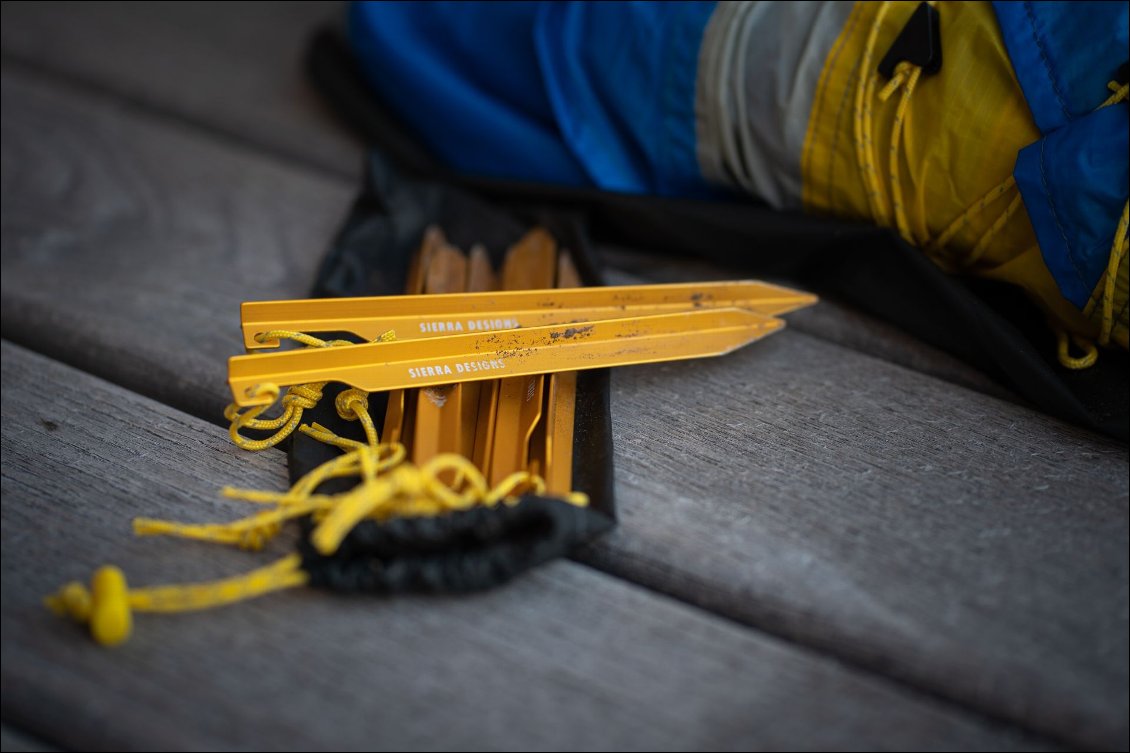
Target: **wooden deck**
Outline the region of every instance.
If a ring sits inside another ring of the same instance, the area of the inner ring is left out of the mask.
[[[362,150],[328,115],[299,70],[305,39],[338,9],[322,4],[3,4],[1,29],[3,145],[2,290],[3,379],[2,700],[4,750],[221,748],[604,749],[1126,749],[1128,745],[1128,448],[1036,413],[973,370],[885,325],[831,302],[792,316],[787,332],[721,360],[617,370],[612,393],[619,528],[603,539],[504,588],[471,597],[368,599],[297,590],[226,609],[178,617],[141,616],[132,642],[108,652],[41,608],[42,595],[108,561],[145,583],[217,577],[245,570],[254,556],[210,546],[132,539],[128,522],[134,514],[206,521],[236,509],[216,494],[225,483],[285,485],[284,457],[238,452],[221,429],[226,357],[239,351],[238,305],[241,300],[303,296],[357,185]],[[738,274],[694,262],[656,262],[640,252],[609,248],[604,254],[612,281],[702,279]]]

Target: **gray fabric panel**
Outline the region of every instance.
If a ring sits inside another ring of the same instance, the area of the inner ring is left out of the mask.
[[[774,2],[756,1],[720,3],[707,25],[700,56],[699,73],[696,85],[696,118],[697,150],[700,169],[709,181],[738,188],[781,208],[800,208],[802,179],[800,161],[815,89],[825,60],[854,5],[847,2]]]

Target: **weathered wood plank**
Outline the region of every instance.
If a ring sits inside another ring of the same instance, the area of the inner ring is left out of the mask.
[[[34,78],[3,73],[3,138],[2,325],[4,336],[24,343],[34,339],[36,348],[67,362],[197,415],[219,417],[226,402],[214,388],[226,378],[226,358],[241,350],[237,308],[241,300],[299,297],[307,294],[316,268],[351,199],[351,188],[230,145],[201,140],[196,132],[143,118],[116,104],[96,104],[73,91],[41,87]],[[164,353],[157,361],[137,356],[152,345]]]
[[[215,498],[218,486],[235,481],[277,488],[285,481],[278,453],[248,454],[232,448],[218,428],[5,342],[2,347],[3,400],[3,714],[32,730],[48,730],[64,744],[81,749],[251,748],[604,749],[826,747],[930,748],[1031,747],[1040,741],[905,692],[900,688],[571,562],[554,563],[513,585],[481,596],[354,600],[306,588],[192,616],[138,616],[134,639],[115,650],[99,649],[76,627],[47,613],[39,599],[66,579],[83,578],[96,563],[117,562],[137,583],[215,577],[244,570],[263,557],[203,544],[130,538],[128,520],[136,514],[199,520],[237,515],[239,504]]]
[[[761,625],[949,698],[1089,747],[1126,747],[1126,450],[1025,410],[793,332],[788,332],[720,361],[627,370],[614,378],[618,490],[624,524],[616,534],[581,555],[582,560],[750,624]],[[277,210],[295,237],[329,236],[336,185],[192,139],[93,101],[36,87],[26,76],[5,76],[5,112],[28,113],[5,121],[4,193],[21,199],[4,207],[3,327],[5,334],[210,419],[224,402],[222,357],[237,351],[235,306],[241,298],[293,294],[313,272],[262,239]],[[236,180],[257,201],[217,202],[209,187]],[[151,248],[203,248],[191,264]],[[252,291],[224,279],[257,280],[246,269],[274,275]],[[161,286],[157,296],[135,298],[139,282]],[[76,155],[69,161],[34,158],[39,151]],[[191,338],[152,337],[153,331],[194,333]],[[108,167],[129,164],[128,181]],[[149,155],[163,152],[179,154],[161,163]],[[293,196],[317,198],[300,209]],[[187,304],[205,293],[207,305]]]
[[[310,84],[302,68],[308,37],[320,26],[341,21],[345,11],[341,2],[294,2],[271,4],[252,2],[201,3],[183,2],[155,3],[102,2],[16,3],[4,3],[0,15],[0,47],[9,59],[29,63],[244,141],[248,140],[294,161],[351,177],[361,173],[361,143],[340,125]]]
[[[362,148],[334,121],[300,70],[300,62],[309,34],[327,21],[340,19],[344,12],[339,3],[297,3],[275,4],[231,2],[221,4],[165,3],[138,6],[132,3],[4,3],[0,43],[9,57],[87,84],[288,157],[347,176],[358,174]],[[802,331],[990,394],[1006,396],[1002,388],[973,369],[889,325],[842,306],[827,306],[797,314],[793,324]],[[724,271],[700,262],[646,259],[642,275],[653,279],[672,274],[684,279],[698,269],[703,280]],[[611,262],[635,269],[637,259],[615,255]]]
[[[892,325],[834,300],[823,299],[821,305],[794,312],[787,317],[791,328],[943,380],[1014,402],[1021,401],[1018,397],[979,371],[950,355],[908,335]],[[748,276],[737,271],[705,260],[661,256],[605,246],[602,250],[605,261],[612,268],[607,276],[609,284],[631,284],[643,282],[682,282],[695,280],[740,279]]]
[[[1124,748],[1127,740],[1127,449],[1015,406],[793,333],[786,333],[721,360],[628,369],[613,376],[613,410],[620,527],[581,558],[599,567],[893,675],[1091,747]]]
[[[46,753],[57,750],[49,745],[28,735],[20,730],[16,730],[5,722],[0,728],[0,750],[4,753]]]

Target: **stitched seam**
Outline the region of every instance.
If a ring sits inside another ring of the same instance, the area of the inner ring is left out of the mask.
[[[1085,278],[1074,257],[1069,240],[1063,227],[1059,220],[1045,170],[1044,153],[1047,140],[1043,138],[1040,142],[1040,154],[1039,163],[1041,180],[1047,202],[1053,221],[1063,240],[1067,253],[1067,258],[1075,272],[1079,282],[1086,287]]]
[[[1088,305],[1093,302],[1095,305],[1090,316],[1092,318],[1101,317],[1101,308],[1099,304],[1102,294],[1099,290],[1104,287],[1105,282],[1108,276],[1108,272],[1104,271],[1096,284],[1095,291],[1089,298]],[[1121,319],[1123,315],[1130,306],[1130,298],[1128,298],[1116,312],[1112,312],[1112,318],[1117,321]]]
[[[1032,37],[1039,50],[1040,58],[1043,63],[1054,94],[1060,105],[1062,112],[1069,121],[1073,118],[1067,108],[1067,104],[1058,87],[1051,62],[1041,38],[1036,32],[1036,20],[1033,14],[1031,2],[1025,2],[1024,7],[1032,32]]]
[[[853,8],[846,23],[846,27],[837,38],[824,65],[823,73],[814,101],[814,110],[810,115],[811,137],[806,145],[802,159],[802,182],[804,179],[804,165],[810,165],[821,120],[826,104],[824,100],[826,92],[834,75],[834,65],[843,49],[857,16],[856,9]],[[829,165],[834,159],[834,147],[837,130],[833,134],[833,146],[829,155]],[[831,188],[826,185],[827,200],[823,203],[828,207],[831,197]],[[802,202],[804,192],[802,187]]]
[[[829,153],[826,188],[827,198],[825,203],[827,211],[835,212],[834,201],[833,183],[836,165],[836,154],[842,131],[840,126],[848,97],[852,89],[853,75],[849,72],[837,107],[833,127],[833,135]],[[855,12],[861,7],[857,4],[849,18],[848,26],[843,33],[844,44],[836,51],[836,60],[847,45],[857,23],[861,21],[862,15]],[[861,65],[861,60],[857,59],[854,63],[853,70],[862,76]]]

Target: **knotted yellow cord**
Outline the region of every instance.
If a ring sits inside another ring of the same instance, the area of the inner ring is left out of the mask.
[[[257,418],[273,404],[278,394],[278,388],[273,385],[260,385],[256,392],[258,397],[271,399],[269,403],[242,411],[233,402],[225,409],[224,416],[230,423],[229,432],[233,442],[243,450],[258,451],[274,447],[287,438],[299,427],[304,410],[312,409],[320,401],[326,382],[291,386],[282,400],[284,412],[273,420]],[[274,330],[255,334],[255,339],[259,342],[288,339],[310,347],[331,347],[346,346],[354,344],[346,340],[323,340],[304,333],[285,330]],[[258,440],[247,438],[240,433],[244,429],[275,432],[270,437]],[[378,341],[389,341],[395,339],[394,333],[390,331],[381,335]],[[365,431],[372,443],[376,433],[370,422]],[[348,418],[339,402],[338,411],[343,418]]]
[[[922,68],[903,61],[898,64],[892,77],[876,94],[879,73],[870,73],[879,31],[891,3],[885,0],[877,12],[865,44],[855,96],[854,132],[857,161],[873,219],[880,226],[891,227],[891,216],[900,235],[907,243],[923,248],[934,260],[953,271],[955,266],[941,255],[956,235],[993,203],[1016,188],[1014,176],[1008,176],[963,211],[933,240],[924,227],[917,235],[910,226],[905,209],[900,168],[900,146],[909,104],[922,72]],[[872,128],[873,111],[871,101],[873,95],[885,103],[900,87],[903,92],[892,123],[887,176],[891,187],[890,209],[876,166]],[[1118,268],[1127,252],[1127,208],[1124,208],[1111,249],[1101,300],[1102,315],[1098,344],[1108,346],[1114,324],[1113,308]],[[1021,210],[1024,201],[1017,189],[1005,210],[998,216],[967,253],[956,258],[956,268],[970,268],[980,260],[994,239]],[[1072,369],[1088,368],[1098,360],[1098,349],[1094,343],[1056,327],[1058,359],[1063,366]],[[1110,82],[1107,87],[1112,93],[1096,110],[1127,100],[1129,85]],[[1071,341],[1085,353],[1080,358],[1070,354]]]
[[[286,521],[309,516],[316,522],[310,541],[322,555],[332,555],[352,529],[363,520],[431,516],[479,506],[514,505],[523,493],[544,494],[546,487],[542,478],[524,471],[512,474],[491,490],[483,474],[468,459],[456,454],[440,454],[420,468],[406,462],[406,449],[399,443],[381,444],[368,409],[368,393],[353,388],[340,392],[334,404],[342,419],[360,421],[367,442],[341,437],[320,424],[298,425],[303,411],[316,407],[325,383],[292,387],[283,401],[286,408],[280,418],[257,420],[261,407],[239,414],[232,405],[224,414],[232,422],[231,435],[235,445],[254,452],[277,444],[297,429],[310,437],[343,450],[343,454],[315,467],[284,492],[223,488],[222,496],[269,507],[248,517],[222,524],[192,524],[142,518],[132,521],[135,535],[163,535],[226,544],[257,551],[276,536]],[[115,645],[127,639],[132,629],[132,612],[178,612],[220,606],[307,583],[299,555],[290,555],[271,565],[237,577],[212,582],[129,589],[121,571],[111,566],[100,568],[92,578],[91,589],[73,581],[45,600],[49,609],[89,625],[92,635],[102,645]],[[288,338],[312,348],[349,344],[342,341],[324,341],[302,333],[277,331],[260,334],[261,338]],[[358,483],[347,491],[331,495],[314,493],[326,480],[356,476]],[[277,430],[268,440],[250,440],[238,433],[241,428]],[[586,495],[573,491],[563,501],[582,507],[589,503]],[[277,387],[265,384],[260,394],[278,396]],[[391,332],[381,336],[382,341],[393,338]]]

